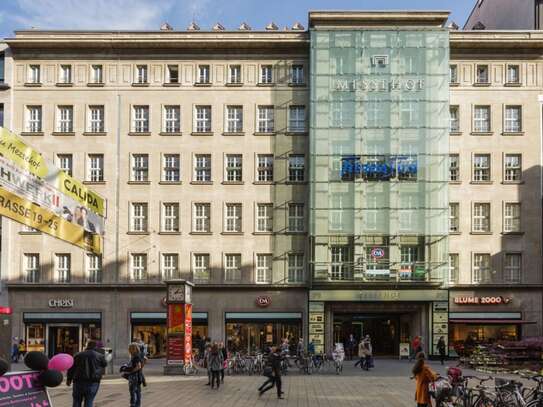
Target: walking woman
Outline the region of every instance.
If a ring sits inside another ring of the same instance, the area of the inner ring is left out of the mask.
[[[416,356],[416,361],[412,371],[413,376],[416,380],[416,388],[415,399],[418,407],[432,407],[429,391],[429,384],[437,379],[437,374],[432,371],[425,362],[425,355],[423,352],[419,352]]]
[[[221,341],[219,344],[219,351],[220,351],[223,358],[222,369],[221,367],[220,375],[221,383],[224,383],[225,369],[227,367],[227,363],[228,355],[224,342]]]
[[[443,336],[441,336],[437,344],[437,348],[440,355],[440,359],[441,365],[444,365],[444,361],[446,357],[446,344]]]
[[[220,386],[220,373],[223,368],[223,359],[222,352],[219,351],[218,344],[214,343],[209,354],[208,365],[211,372],[211,387],[213,390],[215,382],[218,390]]]
[[[129,363],[120,368],[123,375],[128,381],[129,385],[130,403],[130,407],[141,407],[141,399],[142,373],[143,363],[139,346],[135,343],[130,343],[128,350],[131,358]]]

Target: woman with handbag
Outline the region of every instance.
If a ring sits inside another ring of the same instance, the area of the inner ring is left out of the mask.
[[[142,376],[143,361],[141,357],[141,353],[139,347],[136,343],[130,343],[128,350],[131,358],[129,363],[121,367],[121,372],[123,377],[128,380],[130,399],[130,407],[141,407],[141,386],[143,381]]]
[[[430,407],[432,406],[429,390],[429,384],[437,379],[437,374],[433,372],[425,362],[425,355],[423,352],[419,352],[416,356],[416,361],[412,371],[413,376],[416,380],[416,386],[415,399],[418,407]]]

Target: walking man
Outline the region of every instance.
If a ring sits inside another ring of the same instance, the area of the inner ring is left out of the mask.
[[[96,342],[92,340],[88,342],[85,350],[75,355],[73,366],[67,371],[67,385],[69,386],[73,383],[73,389],[72,393],[73,401],[73,407],[93,407],[93,403],[99,388],[100,382],[105,370],[107,363],[104,356],[96,351]]]
[[[267,364],[265,369],[265,373],[268,378],[259,388],[259,397],[267,391],[276,386],[277,390],[277,399],[283,399],[282,395],[281,368],[281,356],[277,349],[277,346],[273,345],[272,350],[268,357]]]

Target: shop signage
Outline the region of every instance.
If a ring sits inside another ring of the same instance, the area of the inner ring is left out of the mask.
[[[372,258],[376,259],[380,259],[384,257],[385,255],[385,251],[383,248],[375,247],[377,248],[372,248],[370,254]]]
[[[499,296],[458,296],[454,298],[454,303],[460,305],[469,305],[471,304],[482,305],[509,304],[513,299],[509,297]]]
[[[21,372],[17,373],[8,373],[0,378],[0,406],[21,407],[50,407],[52,404],[46,388],[37,381],[38,372]]]
[[[13,314],[12,313],[12,308],[10,307],[0,307],[0,314],[9,315]]]
[[[400,79],[390,79],[368,80],[355,79],[351,80],[341,79],[336,79],[334,89],[337,91],[342,91],[353,92],[359,90],[369,92],[381,92],[404,91],[410,91],[414,92],[423,90],[425,87],[425,81],[422,79],[408,79],[404,80]]]
[[[259,296],[256,298],[256,302],[257,306],[262,307],[267,307],[271,305],[272,301],[271,297],[269,296]]]
[[[50,299],[48,300],[48,304],[50,308],[72,308],[74,305],[74,300],[69,298],[67,299]]]
[[[309,301],[448,301],[449,296],[447,290],[403,289],[401,290],[310,290],[309,297]]]
[[[411,155],[385,156],[371,156],[372,161],[369,161],[369,156],[364,157],[365,162],[361,162],[361,156],[346,156],[341,158],[341,164],[340,175],[342,180],[353,180],[359,178],[366,180],[380,181],[394,179],[392,178],[415,180],[417,175],[417,158]]]
[[[167,365],[183,365],[184,361],[184,342],[182,336],[169,336],[167,340],[167,344],[168,348],[167,350],[168,356]]]

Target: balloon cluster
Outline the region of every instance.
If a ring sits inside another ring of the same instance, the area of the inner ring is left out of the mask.
[[[63,371],[66,371],[72,367],[74,362],[73,357],[67,354],[56,354],[53,358],[49,359],[43,352],[32,351],[25,354],[24,361],[25,365],[30,369],[40,371],[38,378],[41,384],[47,387],[57,387],[63,382]]]

